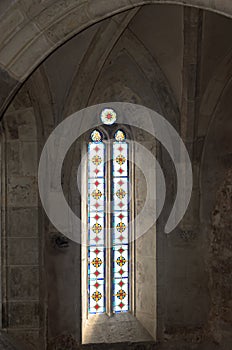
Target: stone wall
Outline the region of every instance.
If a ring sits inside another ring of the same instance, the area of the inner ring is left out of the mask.
[[[4,163],[2,168],[5,187],[5,200],[4,204],[5,208],[4,217],[5,221],[2,230],[2,250],[4,253],[2,262],[3,266],[2,285],[2,327],[8,332],[25,339],[32,344],[37,344],[39,336],[41,311],[39,302],[40,288],[40,262],[41,246],[40,235],[38,227],[38,199],[37,176],[37,137],[36,122],[34,112],[27,91],[24,89],[19,95],[17,99],[8,110],[5,116],[2,128],[6,138],[2,141],[2,147],[4,147],[5,156]]]
[[[232,317],[231,309],[232,303],[231,285],[232,277],[232,222],[231,218],[232,202],[232,172],[231,170],[227,172],[224,181],[217,192],[216,199],[216,205],[212,215],[212,230],[210,238],[209,271],[210,269],[210,287],[211,301],[212,301],[209,324],[210,322],[210,331],[214,339],[217,344],[226,343],[228,338],[231,339]]]
[[[164,235],[164,225],[175,199],[176,183],[174,168],[166,151],[158,144],[148,142],[147,146],[156,154],[164,172],[167,185],[167,197],[164,209],[156,227],[150,230],[151,239],[156,231],[156,241],[139,241],[140,255],[144,249],[151,262],[156,268],[157,284],[152,280],[153,287],[146,293],[150,285],[143,265],[138,265],[138,278],[141,287],[145,282],[145,290],[140,289],[140,296],[157,298],[157,318],[154,320],[154,309],[149,309],[147,303],[139,302],[140,319],[152,318],[157,324],[157,344],[141,344],[89,345],[82,348],[139,349],[166,349],[229,350],[231,328],[229,271],[230,257],[230,207],[231,129],[231,90],[228,83],[232,74],[231,53],[231,20],[207,12],[185,11],[180,5],[174,8],[155,5],[125,12],[107,19],[89,28],[69,41],[46,60],[32,75],[4,115],[1,134],[2,180],[2,281],[3,329],[24,339],[35,348],[41,349],[77,350],[81,341],[81,271],[80,246],[66,239],[48,221],[39,205],[37,182],[37,164],[40,152],[47,137],[57,124],[73,112],[95,103],[121,100],[145,105],[163,114],[184,137],[193,161],[194,179],[194,195],[183,223],[169,236]],[[101,1],[101,5],[80,4],[75,1],[41,2],[34,1],[32,8],[26,0],[21,2],[22,9],[16,0],[1,24],[11,31],[6,33],[4,45],[6,56],[0,54],[0,61],[8,73],[2,71],[3,81],[6,87],[2,102],[19,80],[23,81],[32,69],[51,51],[80,29],[118,10],[119,6],[138,4],[132,1]],[[80,157],[80,148],[77,144],[76,152],[72,153],[64,168],[65,191],[69,202],[80,216],[80,196],[69,182],[71,177],[75,179],[75,170]],[[229,3],[213,2],[214,6],[223,11],[231,9]],[[141,177],[136,183],[137,189],[146,192],[145,186]],[[24,23],[26,10],[30,20],[22,32],[20,23]],[[150,253],[151,243],[156,245],[156,257]],[[156,16],[157,21],[146,23],[148,16]],[[142,205],[143,199],[137,198],[137,211]],[[18,28],[18,35],[12,35],[12,28]],[[9,28],[9,13],[12,17],[13,25]],[[183,104],[187,93],[188,104]],[[139,141],[147,143],[137,134]],[[85,5],[89,14],[86,19]],[[152,32],[157,34],[154,42]],[[32,19],[39,25],[34,27]],[[196,22],[201,24],[200,31]],[[191,45],[187,39],[192,38]]]

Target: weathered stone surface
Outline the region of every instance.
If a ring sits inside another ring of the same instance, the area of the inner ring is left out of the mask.
[[[26,47],[25,51],[20,52],[20,54],[17,60],[12,62],[9,69],[16,77],[20,77],[21,80],[23,80],[27,77],[29,73],[28,69],[30,69],[30,73],[32,72],[34,68],[38,66],[41,62],[52,50],[52,45],[45,35],[43,34],[39,34],[37,40],[31,41],[29,47]]]
[[[17,140],[13,141],[7,142],[7,170],[9,174],[14,175],[19,175],[20,173],[20,142]]]
[[[34,238],[8,238],[8,261],[9,265],[38,265],[39,261],[39,252],[38,239]]]
[[[38,234],[38,209],[33,207],[34,208],[17,208],[11,207],[13,208],[8,208],[7,213],[7,217],[8,235],[14,237],[30,237],[37,236]]]
[[[21,144],[21,173],[22,175],[31,176],[36,176],[37,174],[38,169],[37,160],[37,146],[36,142],[24,142],[22,143]]]
[[[81,0],[77,2],[76,0],[58,0],[58,1],[51,3],[51,6],[47,6],[37,17],[36,15],[36,23],[38,24],[41,29],[43,29],[47,27],[52,23],[53,23],[57,22],[60,18],[62,14],[63,18],[68,12],[72,11],[77,7],[78,7],[83,3],[86,1],[82,0]]]
[[[6,139],[9,141],[13,140],[17,140],[19,138],[18,131],[18,125],[17,127],[18,120],[17,115],[14,113],[9,113],[11,114],[7,114],[7,122],[6,124],[4,119],[3,122],[3,123],[6,134]]]
[[[136,240],[136,246],[137,252],[144,255],[146,257],[154,257],[154,254],[156,250],[156,230],[155,226],[151,228],[147,232]]]
[[[8,141],[20,139],[20,141],[34,141],[37,139],[37,135],[35,121],[35,116],[33,110],[30,108],[28,108],[21,110],[21,106],[16,100],[14,103],[14,109],[6,114],[7,121],[3,120],[4,127],[6,131],[6,137]],[[21,103],[24,103],[24,96],[22,101],[21,99]]]
[[[190,24],[185,19],[185,25],[190,25],[193,29],[185,43],[185,58],[188,65],[184,74],[187,84],[183,86],[183,111],[185,118],[180,119],[176,106],[171,101],[172,92],[167,87],[170,78],[182,80],[181,66],[177,64],[177,54],[182,57],[183,47],[175,37],[176,32],[179,39],[184,34],[182,26],[182,7],[176,6],[174,13],[178,13],[179,30],[174,29],[165,14],[165,6],[161,6],[164,16],[158,16],[159,12],[155,5],[157,31],[154,39],[154,31],[146,31],[145,23],[148,17],[143,18],[144,11],[140,11],[140,21],[136,22],[136,16],[129,31],[135,31],[134,35],[125,32],[120,34],[115,43],[111,42],[113,49],[107,45],[112,36],[100,24],[94,28],[91,35],[87,36],[84,31],[69,45],[65,45],[59,53],[59,66],[56,55],[50,57],[50,64],[41,67],[43,79],[39,79],[39,71],[30,78],[29,97],[26,92],[19,94],[5,117],[8,192],[5,198],[7,221],[5,228],[7,248],[6,256],[7,270],[7,287],[3,284],[3,289],[7,289],[4,326],[11,332],[11,327],[35,347],[44,349],[43,340],[44,335],[48,336],[48,342],[51,349],[78,349],[81,330],[81,275],[81,255],[74,243],[59,239],[51,239],[47,235],[51,227],[38,209],[36,183],[36,158],[37,131],[42,135],[48,135],[53,129],[53,119],[58,123],[66,114],[62,110],[77,110],[77,104],[68,105],[67,96],[73,95],[68,101],[80,100],[84,105],[102,100],[129,100],[133,103],[145,104],[163,113],[176,128],[187,131],[186,144],[191,153],[196,151],[197,164],[193,165],[194,177],[194,191],[191,206],[185,217],[185,231],[178,227],[168,238],[163,232],[162,225],[169,210],[172,206],[176,185],[172,169],[167,163],[165,152],[161,147],[156,148],[155,142],[147,142],[147,148],[156,156],[168,174],[167,189],[167,198],[160,226],[151,228],[137,243],[138,298],[137,315],[151,335],[157,324],[159,344],[142,343],[138,344],[127,343],[90,345],[82,347],[88,349],[139,349],[198,350],[231,349],[229,340],[231,316],[229,309],[230,254],[229,243],[225,249],[223,242],[228,243],[230,228],[227,224],[231,209],[229,204],[230,190],[220,189],[223,194],[213,220],[212,229],[208,230],[209,217],[205,211],[198,215],[199,204],[197,197],[204,196],[207,210],[214,205],[212,198],[218,185],[218,178],[224,177],[224,170],[231,162],[230,104],[223,103],[217,109],[218,101],[225,93],[224,87],[231,74],[230,59],[222,60],[223,69],[218,71],[204,99],[201,116],[195,113],[197,104],[201,102],[200,97],[190,101],[195,94],[196,82],[195,73],[199,73],[196,63],[196,18],[190,15]],[[11,68],[22,78],[52,49],[98,16],[110,15],[122,2],[101,1],[88,4],[88,13],[83,6],[75,13],[70,6],[76,6],[74,1],[32,0],[23,0],[23,4],[31,23],[37,21],[39,33],[33,32],[34,36],[17,48],[18,52]],[[230,25],[226,25],[216,41],[213,31],[209,31],[206,42],[202,46],[207,54],[200,57],[204,64],[199,63],[200,68],[209,65],[207,77],[211,76],[223,55],[230,50]],[[136,196],[136,211],[140,212],[150,188],[146,188],[146,182],[141,171],[135,174]],[[46,309],[46,329],[35,321],[34,312],[26,310],[30,300],[40,299],[41,316],[43,320],[43,305]],[[112,332],[117,333],[117,327],[111,323],[107,329],[109,337],[97,340],[113,342]],[[205,258],[208,253],[207,235],[210,231],[212,236],[210,264],[206,265]],[[208,124],[214,113],[218,123],[214,133],[210,135]],[[45,265],[40,266],[40,294],[38,290],[38,248]],[[80,196],[67,192],[67,199],[79,202],[73,206],[80,209]],[[41,42],[37,41],[41,28],[46,30],[52,43],[43,38]],[[199,177],[204,171],[202,164],[207,168],[207,175],[199,190]],[[140,130],[134,137],[145,145],[147,139]],[[218,48],[218,56],[212,57],[207,45]],[[201,136],[199,149],[195,150],[195,139],[200,141],[196,131],[199,125]],[[203,339],[209,335],[209,327],[216,345]],[[212,303],[209,326],[207,322],[210,295]],[[151,296],[157,299],[157,313],[154,317],[155,302],[149,303]],[[66,177],[76,176],[75,170],[68,168]],[[6,18],[14,28],[18,18]],[[142,219],[147,222],[153,211],[148,211]],[[126,325],[122,324],[119,334],[125,336]],[[68,57],[72,57],[72,65],[67,74]],[[202,94],[207,82],[204,72],[200,75],[204,81]],[[173,41],[170,46],[170,37],[162,34],[172,32]],[[135,335],[135,329],[131,327],[127,337]],[[25,183],[30,174],[34,179],[30,184]],[[148,42],[143,41],[139,35],[142,31]],[[174,87],[179,89],[177,96],[181,93],[181,87],[174,82]],[[75,60],[76,50],[80,51],[80,59]],[[41,242],[35,239],[38,232],[38,222]],[[202,16],[210,22],[210,12]],[[67,186],[69,192],[75,192],[76,188]],[[11,41],[11,27],[6,33]],[[42,346],[38,345],[36,339],[40,336]],[[160,21],[167,30],[162,33]],[[163,40],[170,48],[168,55]],[[210,275],[211,293],[207,282]],[[35,336],[35,342],[25,335]],[[130,0],[130,4],[138,5],[137,1]],[[229,45],[224,42],[224,37],[228,37]],[[116,29],[114,21],[110,33]],[[227,120],[221,116],[228,112]],[[7,312],[11,312],[9,325]],[[231,100],[229,91],[226,101]],[[215,20],[211,24],[224,22]],[[154,13],[147,7],[147,13]],[[93,55],[89,61],[86,55]],[[192,239],[191,232],[197,233]],[[202,151],[206,157],[202,161]],[[214,0],[211,5],[218,6]],[[49,122],[47,116],[48,110],[50,114]],[[224,0],[221,7],[228,3]],[[6,247],[3,240],[2,250]],[[80,74],[74,78],[77,70]],[[16,30],[21,30],[20,23]],[[44,146],[42,141],[38,148]],[[155,279],[157,270],[157,286]]]
[[[6,40],[7,38],[7,41],[12,38],[15,34],[20,28],[20,24],[25,20],[25,16],[24,15],[19,9],[16,9],[12,11],[9,11],[8,16],[5,16],[3,20],[1,22],[1,41],[0,46],[2,49],[2,46],[6,45],[5,39]]]
[[[0,87],[1,91],[0,98],[0,110],[3,112],[5,108],[6,108],[10,98],[13,94],[12,93],[15,88],[16,90],[16,87],[20,85],[20,84],[17,79],[13,78],[10,74],[1,67],[0,68]],[[3,115],[0,115],[0,120],[2,116]]]
[[[8,281],[7,285],[8,287],[8,296],[9,300],[14,300],[14,301],[18,300],[22,301],[35,300],[38,298],[39,292],[39,267],[33,267],[27,266],[29,267],[8,267],[7,275]]]
[[[76,9],[75,9],[65,16],[54,23],[51,23],[51,25],[46,31],[46,33],[48,37],[53,43],[57,43],[61,42],[63,37],[67,38],[74,34],[77,28],[76,25],[77,22],[80,30],[84,26],[86,22],[90,22],[90,20],[87,15],[86,11],[86,7],[85,5],[81,5]]]
[[[23,176],[12,176],[12,177],[8,179],[8,194],[9,206],[23,207],[28,206],[36,206],[37,204],[37,181],[35,177],[31,176]]]
[[[1,332],[0,335],[0,350],[31,350],[31,348],[27,345],[21,341],[20,341],[14,337],[10,334],[4,333],[6,332]]]
[[[99,343],[115,343],[120,339],[121,343],[126,342],[152,341],[151,335],[147,332],[139,321],[132,314],[118,314],[110,318],[106,315],[102,315],[99,318],[97,323],[90,319],[87,322],[84,332],[84,336],[83,340],[84,344]]]
[[[38,328],[39,326],[39,306],[37,302],[23,302],[25,303],[17,302],[10,302],[8,308],[9,306],[9,326],[12,328]]]
[[[35,116],[34,112],[31,108],[19,112],[17,118],[18,134],[21,141],[30,141],[34,142],[37,138],[37,134],[35,120]]]
[[[30,24],[14,35],[12,40],[8,42],[4,48],[4,50],[1,50],[0,55],[0,64],[4,66],[9,66],[12,61],[17,55],[23,47],[27,44],[34,38],[38,35],[39,31],[37,27],[36,27],[34,23]]]
[[[17,343],[23,343],[23,349],[26,350],[27,350],[27,348],[34,350],[35,349],[40,349],[41,345],[40,337],[40,333],[39,330],[26,330],[10,329],[8,332],[10,336],[13,336],[16,340]]]
[[[212,230],[210,240],[210,255],[208,260],[210,272],[210,292],[212,300],[212,303],[210,315],[210,329],[213,337],[219,345],[223,342],[223,333],[231,338],[232,330],[232,314],[231,310],[232,304],[232,247],[232,221],[231,217],[232,205],[232,170],[227,172],[227,173],[224,181],[217,192],[216,205],[212,215]]]
[[[72,335],[65,334],[63,335],[57,336],[57,337],[49,341],[48,348],[48,350],[63,350],[64,348],[68,350],[80,350],[81,348],[81,347]]]

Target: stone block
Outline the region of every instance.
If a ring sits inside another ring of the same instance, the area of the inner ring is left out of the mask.
[[[37,138],[36,126],[36,122],[34,112],[32,108],[22,111],[19,112],[17,117],[18,129],[18,134],[21,141],[35,141]]]
[[[4,121],[4,125],[6,132],[6,139],[9,140],[18,140],[19,137],[18,132],[18,122],[17,113],[12,113],[7,115]]]
[[[30,40],[24,51],[19,52],[16,58],[12,63],[9,68],[13,75],[22,81],[26,78],[33,69],[38,66],[38,65],[48,54],[52,49],[52,45],[45,35],[39,34],[35,32],[33,39],[35,40]]]
[[[21,0],[20,3],[21,7],[27,15],[27,17],[35,19],[33,18],[40,13],[47,7],[52,3],[55,1],[53,0],[39,0],[41,1],[35,0]]]
[[[9,302],[8,308],[9,316],[8,314],[9,320],[9,327],[12,328],[38,328],[39,326],[39,306],[38,302]]]
[[[8,180],[7,192],[8,196],[8,205],[12,207],[38,206],[37,182],[36,177],[30,176],[32,177],[26,176],[11,176]]]
[[[8,0],[2,0],[0,3],[0,10],[1,16],[2,18],[4,14],[5,16],[7,12],[10,7],[12,11],[12,6],[13,2]]]
[[[21,145],[21,167],[22,175],[35,175],[36,177],[37,171],[37,167],[38,169],[37,162],[37,144],[34,142],[22,142]]]
[[[4,121],[4,125],[6,132],[6,138],[8,141],[20,139],[22,141],[34,141],[37,139],[36,126],[35,116],[32,108],[28,108],[19,112],[11,113],[7,114],[7,115]],[[19,107],[18,105],[17,108]]]
[[[69,13],[54,24],[50,26],[48,30],[46,30],[46,33],[48,37],[52,42],[56,43],[64,40],[64,38],[69,37],[73,34],[77,33],[79,31],[89,24],[90,24],[90,20],[86,13],[86,10],[85,5],[80,5],[78,8]],[[78,22],[78,27],[77,25]]]
[[[38,265],[39,263],[39,244],[38,239],[34,238],[8,238],[7,241],[8,263],[10,265]]]
[[[23,48],[24,48],[38,35],[39,31],[35,24],[32,23],[27,25],[22,29],[16,33],[12,39],[8,42],[2,51],[0,51],[0,63],[4,66],[9,66],[12,60],[13,61],[19,55]]]
[[[85,1],[82,0],[77,2],[76,0],[58,0],[60,1],[53,2],[51,6],[47,6],[44,10],[39,13],[35,20],[38,25],[41,29],[45,29],[46,28],[50,25],[55,23],[60,17],[64,17],[66,13],[75,8],[81,6],[79,5]]]
[[[110,2],[107,0],[98,0],[97,2],[93,1],[89,1],[88,3],[87,10],[91,18],[95,19],[105,17],[120,11],[120,9],[123,10],[132,7],[130,1],[131,0],[117,0],[117,2]]]
[[[153,338],[154,341],[156,338],[156,317],[151,317],[150,315],[143,312],[138,311],[137,313],[136,311],[136,316],[137,318],[145,329],[146,329]]]
[[[156,231],[155,226],[152,228],[143,235],[136,240],[136,254],[139,254],[139,256],[148,257],[155,257],[156,253]]]
[[[37,236],[38,234],[38,209],[33,207],[34,208],[8,208],[7,211],[7,228],[8,228],[7,232],[8,236],[15,237],[30,237]]]
[[[156,309],[156,260],[153,258],[137,256],[136,263],[136,310],[144,312],[151,316],[155,317]]]
[[[31,350],[31,348],[34,349],[40,349],[40,335],[39,330],[23,330],[9,329],[8,332],[8,334],[13,335],[15,339],[16,339],[18,343],[19,341],[23,343],[23,350]]]
[[[1,20],[0,24],[1,40],[1,47],[4,46],[6,39],[8,42],[10,38],[19,30],[19,26],[24,20],[24,16],[22,12],[18,9],[11,9],[11,11],[8,11],[6,15]]]
[[[7,142],[6,150],[7,154],[6,164],[7,166],[7,172],[9,176],[14,175],[19,175],[20,173],[20,166],[19,162],[20,156],[20,144],[18,140],[13,141]]]
[[[11,335],[14,333],[9,332],[9,329],[7,333],[6,332],[4,329],[0,334],[0,349],[3,350],[16,350],[14,349],[21,350],[31,350],[31,348],[26,346],[25,343],[24,343],[18,339],[15,339],[17,338]]]
[[[20,267],[16,267],[8,267],[7,273],[7,277],[8,283],[7,282],[8,291],[8,300],[27,300],[25,301],[34,300],[39,300],[39,267]]]

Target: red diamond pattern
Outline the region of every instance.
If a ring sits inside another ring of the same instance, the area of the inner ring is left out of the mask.
[[[97,222],[100,217],[99,217],[97,213],[94,218],[95,218],[95,219]]]
[[[122,280],[118,283],[121,288],[124,284],[124,283]]]
[[[97,248],[94,250],[94,252],[97,256],[100,252]]]
[[[122,309],[125,305],[121,302],[119,305],[120,308]]]
[[[124,251],[124,250],[122,247],[118,250],[121,255]]]
[[[99,183],[100,184],[97,180],[95,183],[96,188],[97,186],[98,188]]]
[[[97,290],[99,286],[100,286],[98,282],[97,281],[94,285]]]
[[[124,183],[121,179],[118,183],[121,187]]]
[[[96,270],[94,273],[96,277],[98,277],[100,273],[98,273],[100,272]]]
[[[99,310],[99,305],[97,304],[94,306],[97,312],[98,308]]]
[[[120,215],[118,217],[121,221],[124,217],[124,216],[121,212]]]

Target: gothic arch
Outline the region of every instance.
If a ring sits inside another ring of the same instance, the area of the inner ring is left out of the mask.
[[[0,49],[0,62],[2,77],[2,90],[4,93],[1,103],[1,110],[4,111],[17,90],[34,69],[51,53],[70,38],[82,30],[95,23],[113,15],[135,7],[150,4],[170,4],[191,6],[213,11],[232,18],[232,4],[229,2],[224,3],[219,0],[215,1],[209,0],[137,0],[121,0],[116,2],[113,0],[100,0],[95,2],[70,0],[68,1],[61,0],[38,3],[37,1],[30,2],[25,0],[24,2],[14,1],[6,6],[0,5],[4,18],[1,22],[0,30],[2,33],[2,45]]]

